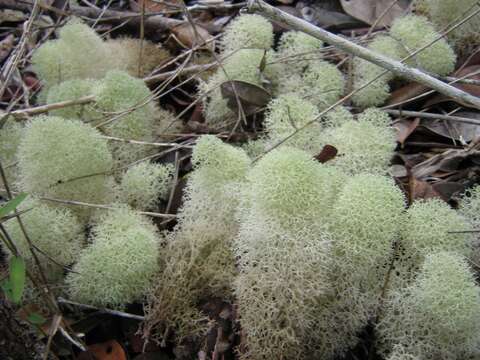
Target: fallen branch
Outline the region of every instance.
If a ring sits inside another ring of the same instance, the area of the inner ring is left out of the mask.
[[[257,13],[290,29],[301,31],[336,47],[350,54],[352,54],[377,65],[392,72],[397,76],[408,80],[418,82],[458,101],[466,104],[474,108],[480,109],[480,98],[476,97],[443,82],[417,69],[407,66],[399,61],[393,60],[383,55],[361,46],[347,39],[317,27],[305,21],[269,5],[261,0],[249,0],[248,5],[248,11],[252,13]]]
[[[439,114],[422,112],[387,109],[383,111],[392,115],[398,116],[415,117],[427,119],[442,120],[459,122],[472,124],[475,125],[480,125],[480,120],[472,119],[463,117],[448,115]]]

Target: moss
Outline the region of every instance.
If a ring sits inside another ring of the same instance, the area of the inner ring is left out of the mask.
[[[168,191],[172,181],[173,173],[173,167],[170,165],[155,164],[147,162],[143,162],[128,169],[122,178],[119,188],[119,200],[128,204],[132,207],[141,210],[153,209],[160,199],[165,200],[168,195]]]
[[[173,330],[180,342],[183,338],[197,336],[207,330],[207,321],[197,307],[200,302],[209,297],[232,299],[231,284],[236,273],[235,261],[231,246],[232,240],[237,232],[238,226],[235,215],[238,198],[238,188],[244,180],[250,161],[247,155],[241,150],[226,144],[214,136],[208,135],[200,137],[193,151],[192,162],[195,170],[189,177],[182,208],[179,213],[178,223],[174,230],[167,235],[167,245],[163,253],[163,269],[156,279],[156,285],[150,294],[146,327],[156,338],[163,338],[166,329]]]
[[[34,70],[42,81],[48,87],[67,80],[76,79],[102,78],[107,72],[111,68],[115,66],[114,57],[108,51],[101,38],[88,26],[76,19],[71,21],[59,30],[59,36],[58,40],[47,41],[39,47],[32,57],[32,64]]]
[[[224,53],[228,53],[242,48],[263,49],[267,50],[271,48],[273,44],[273,27],[268,20],[261,16],[253,14],[246,14],[236,17],[226,28],[221,43],[221,48]]]
[[[28,199],[21,204],[19,210],[28,210],[21,218],[27,233],[32,243],[38,250],[36,254],[40,261],[49,280],[61,278],[64,269],[60,265],[67,266],[73,264],[84,244],[84,229],[81,223],[73,213],[68,209],[62,208],[53,208],[38,200],[32,199]],[[34,266],[34,259],[29,249],[29,245],[17,221],[14,219],[7,222],[5,226],[8,233],[10,235],[20,254],[32,266]]]
[[[110,190],[108,173],[112,168],[113,161],[105,140],[101,138],[100,133],[88,125],[76,120],[66,120],[58,117],[38,116],[27,123],[18,151],[20,186],[22,190],[37,196],[44,196],[68,200],[74,200],[93,203],[104,203],[109,196]]]
[[[408,287],[392,294],[386,305],[386,314],[379,324],[377,329],[380,335],[380,340],[386,353],[395,345],[404,347],[411,355],[424,359],[460,359],[467,358],[478,353],[480,334],[480,290],[475,283],[474,277],[467,263],[460,255],[444,252],[428,254],[416,280]]]
[[[66,279],[71,297],[77,301],[98,306],[113,307],[118,307],[141,299],[152,285],[153,276],[159,269],[158,259],[160,248],[160,241],[155,227],[150,221],[127,208],[122,207],[104,214],[92,230],[92,243],[82,251],[78,261]]]
[[[335,146],[338,150],[337,156],[329,162],[331,164],[350,174],[357,174],[365,172],[382,175],[386,173],[388,168],[396,146],[395,133],[393,128],[385,125],[388,116],[384,113],[377,110],[374,112],[369,112],[359,116],[359,121],[348,121],[338,127],[330,129],[324,136],[324,141],[329,144]]]

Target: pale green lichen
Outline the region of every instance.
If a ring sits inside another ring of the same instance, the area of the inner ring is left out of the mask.
[[[108,200],[110,194],[110,183],[108,174],[111,170],[113,161],[106,142],[98,131],[78,120],[67,120],[58,117],[40,116],[34,118],[27,124],[18,149],[19,171],[19,180],[21,189],[33,195],[101,204]]]
[[[11,119],[8,119],[0,129],[0,159],[2,167],[4,170],[8,184],[13,190],[17,187],[16,183],[18,174],[17,160],[17,153],[23,132],[23,125]],[[0,178],[0,185],[4,188],[3,180]]]
[[[115,64],[113,54],[109,53],[103,41],[95,31],[88,26],[76,19],[71,21],[59,30],[59,39],[48,41],[39,47],[34,53],[32,57],[32,64],[34,70],[47,87],[67,80],[76,79],[102,78]]]
[[[313,61],[308,67],[301,76],[294,74],[280,83],[279,90],[279,94],[294,93],[311,102],[317,106],[320,111],[339,100],[344,91],[345,81],[343,75],[336,66],[325,61]]]
[[[231,298],[231,284],[236,273],[234,256],[231,247],[231,242],[237,231],[238,225],[234,215],[238,201],[238,188],[243,181],[250,162],[249,158],[242,150],[223,143],[220,139],[207,134],[199,139],[193,151],[192,161],[194,170],[189,179],[184,195],[184,203],[179,213],[178,223],[174,230],[167,235],[167,245],[163,252],[163,268],[156,278],[155,286],[150,293],[146,326],[148,330],[154,332],[154,337],[163,338],[166,329],[173,330],[178,339],[197,336],[206,330],[208,323],[197,307],[199,302],[209,296]]]
[[[283,75],[286,77],[290,75],[292,71],[300,75],[311,62],[321,60],[322,56],[321,51],[324,43],[320,40],[302,32],[296,31],[287,31],[281,36],[278,48],[276,61],[280,63],[284,71]]]
[[[235,292],[238,302],[240,318],[248,350],[241,358],[270,359],[279,358],[302,359],[314,349],[312,338],[316,330],[316,308],[328,292],[330,286],[326,275],[329,244],[328,234],[324,231],[329,213],[328,204],[332,203],[339,186],[336,181],[342,178],[341,174],[331,173],[332,169],[316,162],[304,151],[286,147],[272,151],[264,156],[249,173],[242,201],[242,208],[239,215],[241,224],[235,243],[240,266],[240,273],[235,282]]]
[[[257,49],[262,49],[267,50],[271,48],[273,44],[273,26],[269,21],[260,15],[252,14],[245,14],[237,17],[227,26],[221,41],[221,46],[223,53],[228,53],[236,50],[248,48]]]
[[[93,90],[96,100],[96,108],[104,114],[103,122],[107,123],[100,128],[108,135],[128,140],[153,141],[153,135],[155,120],[155,108],[151,101],[153,95],[142,80],[134,78],[122,71],[110,71],[103,80],[98,83]],[[111,142],[110,147],[118,165],[125,165],[147,155],[152,149],[143,145],[137,145],[119,142]]]
[[[48,279],[52,280],[61,278],[64,270],[63,266],[68,266],[74,263],[77,258],[80,251],[84,245],[85,238],[83,225],[69,209],[63,208],[56,208],[49,206],[45,203],[35,199],[28,199],[20,205],[19,210],[27,210],[21,217],[22,222],[28,236],[31,241],[38,258]],[[35,262],[28,242],[17,220],[13,219],[5,223],[5,227],[12,240],[21,255],[30,265],[34,266]]]
[[[280,96],[269,103],[266,116],[264,122],[265,130],[268,135],[268,139],[267,144],[271,146],[293,134],[300,128],[319,117],[319,113],[316,106],[307,100],[305,100],[295,94],[286,94]],[[292,146],[306,151],[313,154],[317,153],[321,150],[319,141],[323,128],[319,121],[312,124],[306,129],[297,133],[292,137],[283,143],[286,146]]]
[[[155,226],[147,219],[127,208],[121,207],[103,214],[93,228],[91,239],[92,243],[81,252],[78,261],[73,268],[74,272],[69,273],[66,280],[72,299],[84,303],[108,307],[119,307],[137,300],[141,300],[143,296],[152,285],[154,275],[159,269],[160,240]]]
[[[383,349],[387,353],[394,345],[401,346],[413,356],[428,360],[433,359],[465,359],[478,354],[480,346],[480,289],[475,283],[474,276],[464,258],[459,255],[445,252],[428,254],[416,280],[409,287],[394,292],[387,300],[385,314],[377,327]]]
[[[395,60],[402,60],[412,54],[412,58],[406,61],[408,65],[439,75],[446,75],[454,70],[456,56],[452,49],[434,28],[425,17],[410,15],[398,19],[394,21],[388,35],[377,36],[368,46],[369,49]],[[393,73],[388,72],[378,79],[375,79],[386,70],[372,63],[362,59],[356,59],[354,66],[354,89],[360,89],[352,98],[353,102],[360,107],[378,106],[385,102],[389,95],[390,89],[388,83],[394,77]],[[418,49],[419,52],[413,55]]]
[[[436,32],[433,26],[425,17],[410,15],[395,20],[389,32],[390,36],[398,41],[403,51],[402,57],[405,57],[415,51],[420,49],[425,48],[413,56],[408,62],[412,66],[414,66],[428,72],[442,76],[447,75],[453,71],[455,66],[456,57],[454,52],[445,39],[439,37],[440,33]]]
[[[402,244],[406,252],[412,257],[411,260],[414,264],[420,264],[427,255],[435,252],[444,251],[453,252],[465,256],[469,256],[472,250],[471,245],[472,236],[468,233],[457,233],[453,234],[448,232],[453,230],[458,231],[463,231],[470,230],[468,223],[460,214],[443,201],[438,199],[429,199],[424,201],[416,201],[410,206],[405,215],[405,225],[401,231]]]
[[[140,210],[145,210],[152,209],[161,199],[165,200],[168,194],[169,188],[171,184],[174,170],[172,165],[155,164],[147,162],[143,162],[128,169],[122,177],[119,187],[119,192],[118,197],[119,201],[127,203],[133,208]]]
[[[365,172],[382,175],[386,174],[396,145],[395,130],[387,124],[388,115],[378,110],[375,110],[359,116],[358,121],[348,121],[338,127],[330,129],[324,136],[324,142],[334,146],[338,149],[338,155],[328,163],[332,164],[348,174],[357,174]]]
[[[53,86],[48,90],[46,101],[47,104],[71,100],[76,100],[87,96],[92,95],[92,90],[96,84],[96,80],[86,79],[72,79]],[[79,119],[83,121],[88,122],[101,117],[101,114],[95,110],[91,104],[86,104],[82,105],[75,105],[52,110],[48,113],[53,116],[57,116],[69,119]]]

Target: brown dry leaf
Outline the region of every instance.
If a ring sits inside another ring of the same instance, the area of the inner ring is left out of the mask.
[[[390,8],[385,14],[379,22],[377,26],[383,27],[388,26],[397,18],[403,15],[409,4],[409,1],[405,0],[395,1],[397,0],[341,0],[341,5],[347,14],[370,25],[374,24],[383,12]],[[392,2],[395,2],[392,7]]]
[[[392,92],[386,104],[389,105],[407,102],[407,101],[429,90],[428,88],[421,84],[413,82],[406,85]]]
[[[173,27],[171,30],[173,34],[180,43],[187,48],[192,48],[197,45],[202,43],[209,42],[203,47],[213,52],[215,48],[214,41],[210,41],[214,38],[205,28],[196,24],[194,28],[190,23],[182,23],[181,25]]]
[[[429,119],[422,119],[421,126],[436,134],[446,138],[458,140],[462,139],[466,142],[470,142],[476,137],[480,136],[480,128],[478,125],[460,122]],[[480,120],[480,112],[466,111],[455,113],[456,116]]]
[[[145,11],[152,12],[161,12],[171,10],[174,8],[170,5],[179,5],[182,3],[178,0],[168,0],[167,2],[160,0],[130,0],[130,7],[133,11],[137,12],[141,12],[144,1],[145,3]]]
[[[448,201],[455,195],[463,193],[465,190],[465,186],[457,182],[441,181],[432,185],[433,189],[446,201]]]
[[[92,358],[96,360],[127,360],[127,356],[123,347],[115,340],[111,340],[106,342],[90,345],[88,346],[88,350],[79,354],[75,360],[91,360]]]
[[[418,126],[420,122],[420,118],[416,118],[412,121],[408,120],[403,120],[403,119],[396,122],[393,126],[397,131],[396,137],[396,141],[403,147],[406,140],[414,131]]]
[[[409,201],[410,205],[414,201],[420,199],[424,199],[439,198],[444,200],[439,192],[437,192],[431,184],[425,181],[420,180],[412,176],[411,176],[409,180]]]
[[[480,160],[480,151],[472,149],[470,150],[464,150],[450,149],[427,160],[419,164],[415,165],[412,169],[412,175],[419,179],[422,179],[431,175],[439,171],[444,172],[453,172],[458,170],[469,161],[474,163]]]
[[[222,97],[228,100],[229,107],[235,111],[238,111],[237,95],[244,112],[247,116],[252,114],[265,107],[271,99],[271,94],[262,87],[247,82],[236,80],[224,82],[221,86]]]
[[[337,148],[331,145],[327,144],[323,148],[320,153],[313,157],[321,163],[324,163],[332,159],[336,156],[338,152]]]

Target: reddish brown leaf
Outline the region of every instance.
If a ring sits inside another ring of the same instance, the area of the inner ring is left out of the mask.
[[[420,122],[420,118],[416,118],[412,121],[408,120],[403,120],[403,119],[396,122],[393,126],[397,131],[396,137],[396,141],[403,147],[406,140],[414,131],[418,126]]]
[[[182,3],[178,0],[170,0],[166,2],[162,1],[148,0],[130,0],[130,6],[133,11],[137,12],[141,12],[142,10],[143,3],[145,3],[145,12],[162,12],[167,10],[171,10],[173,7],[170,5],[179,5]]]
[[[320,153],[315,156],[314,158],[321,163],[325,163],[330,160],[334,158],[337,155],[338,151],[334,146],[326,144],[323,148]]]
[[[92,358],[96,360],[127,360],[127,356],[122,346],[115,340],[111,340],[106,342],[102,343],[95,344],[88,346],[88,350],[79,354],[75,360],[91,360]]]

